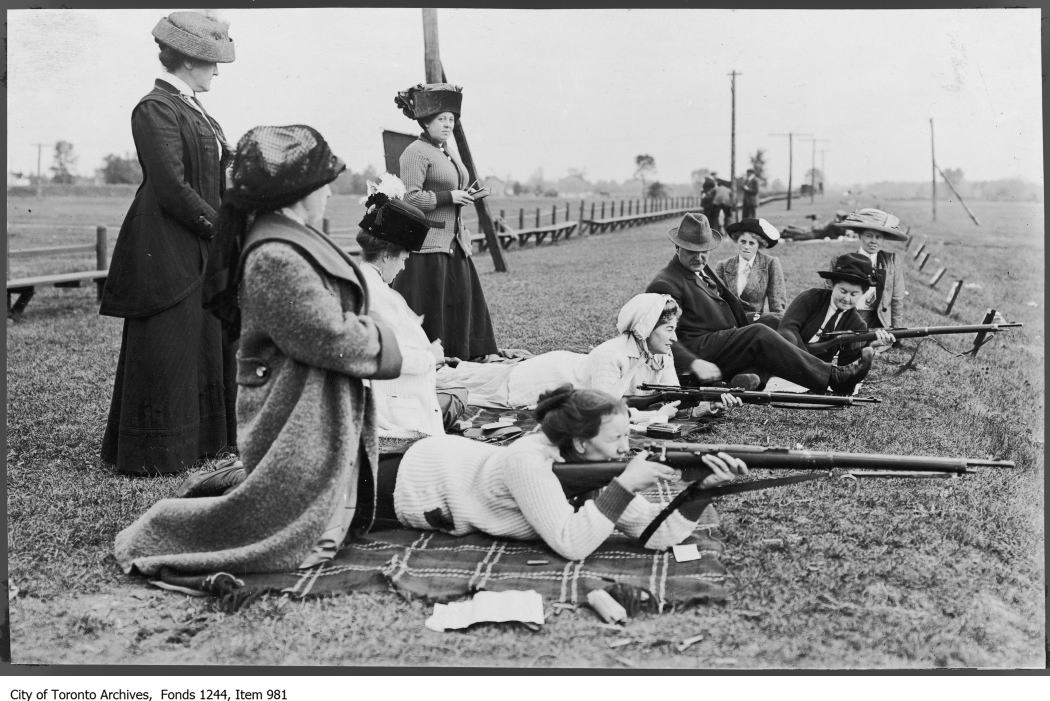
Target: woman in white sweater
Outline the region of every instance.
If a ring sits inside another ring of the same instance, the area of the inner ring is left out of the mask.
[[[642,451],[628,462],[624,471],[578,509],[572,507],[551,467],[555,462],[614,460],[628,452],[629,425],[624,401],[600,391],[561,387],[542,395],[535,412],[541,429],[504,448],[455,436],[428,437],[413,444],[399,461],[382,461],[378,477],[377,525],[399,525],[460,535],[480,531],[493,536],[524,540],[542,539],[552,550],[569,560],[585,559],[617,528],[636,538],[662,509],[638,494],[663,479],[677,479],[678,471],[666,465],[646,460],[648,454]],[[684,504],[659,527],[644,545],[659,551],[688,538],[708,501],[702,499]],[[706,489],[748,473],[745,463],[725,453],[701,458],[713,472],[701,485]]]

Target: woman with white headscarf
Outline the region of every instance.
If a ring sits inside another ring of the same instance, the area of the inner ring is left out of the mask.
[[[617,319],[618,335],[602,343],[586,354],[560,350],[553,351],[511,363],[483,363],[461,362],[455,367],[441,367],[437,374],[437,387],[467,387],[471,405],[499,408],[519,408],[535,406],[541,393],[569,383],[579,389],[596,389],[617,397],[626,397],[630,405],[632,398],[645,396],[636,388],[641,383],[679,385],[671,353],[671,345],[677,338],[675,329],[682,310],[672,297],[662,294],[644,293],[632,297],[619,311]],[[677,402],[673,402],[664,410],[669,416],[675,413]]]

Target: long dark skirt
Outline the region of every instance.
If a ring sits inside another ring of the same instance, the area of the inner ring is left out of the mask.
[[[122,473],[143,475],[184,471],[200,458],[214,455],[235,443],[235,419],[227,409],[227,392],[224,386],[224,365],[230,365],[232,347],[223,346],[220,321],[201,308],[200,290],[176,305],[155,315],[140,319],[125,319],[108,422],[102,443],[101,458]]]
[[[394,279],[393,286],[405,299],[412,310],[423,316],[422,326],[430,341],[441,338],[446,356],[467,359],[498,352],[491,321],[481,284],[472,260],[456,245],[454,253],[412,253],[406,263],[405,270]]]

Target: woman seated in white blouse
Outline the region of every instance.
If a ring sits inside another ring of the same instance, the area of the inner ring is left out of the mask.
[[[604,392],[563,386],[540,395],[535,414],[541,429],[504,448],[452,435],[425,438],[413,444],[399,460],[382,460],[378,474],[376,528],[399,525],[460,535],[481,531],[493,536],[522,540],[542,539],[552,550],[569,560],[585,559],[617,528],[637,539],[662,508],[638,494],[664,480],[678,479],[678,471],[666,465],[648,460],[644,451],[630,459],[622,473],[576,510],[569,503],[552,467],[555,462],[606,461],[623,457],[629,449],[629,424],[625,402]],[[680,506],[646,541],[646,548],[661,550],[681,542],[692,533],[707,501],[701,497]],[[714,472],[701,483],[702,488],[713,487],[748,473],[746,463],[723,452],[701,459]]]
[[[360,230],[356,237],[364,264],[360,266],[367,285],[369,296],[369,315],[384,323],[393,330],[402,354],[401,375],[393,379],[372,381],[371,385],[376,412],[377,435],[389,437],[418,437],[418,433],[433,435],[444,434],[443,418],[435,388],[436,368],[444,364],[444,352],[440,338],[431,343],[421,325],[421,319],[398,292],[389,286],[404,267],[410,251],[418,251],[426,237],[429,227],[426,217],[421,210],[398,199],[404,192],[404,184],[394,176],[384,173],[378,186],[370,182],[365,216],[359,224]]]
[[[663,294],[643,293],[631,298],[619,311],[617,319],[617,336],[602,343],[586,354],[558,350],[510,363],[483,363],[461,362],[455,367],[443,366],[437,373],[438,387],[467,387],[471,405],[499,408],[523,408],[535,406],[542,393],[564,384],[603,391],[613,396],[626,398],[629,405],[645,406],[647,394],[636,388],[641,383],[679,385],[671,353],[671,344],[677,340],[676,327],[682,310],[672,297]],[[668,416],[676,414],[678,402],[671,402],[660,410]],[[700,403],[710,413],[715,413],[722,404]]]

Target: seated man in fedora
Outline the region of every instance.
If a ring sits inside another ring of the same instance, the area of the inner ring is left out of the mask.
[[[823,333],[833,331],[865,332],[869,329],[854,307],[873,283],[872,264],[866,255],[854,252],[837,257],[830,270],[818,271],[819,276],[829,281],[830,287],[811,288],[800,293],[789,305],[777,329],[778,333],[799,348],[807,349],[807,344],[818,342]],[[832,363],[837,352],[837,364],[846,365],[858,359],[865,343],[847,345],[813,355]],[[869,344],[876,349],[890,345],[896,340],[885,328],[874,330],[878,337]]]
[[[676,368],[680,375],[690,373],[703,383],[729,378],[730,386],[757,389],[774,375],[823,394],[830,385],[833,392],[849,392],[869,371],[873,355],[871,348],[865,348],[857,361],[844,366],[830,364],[797,347],[768,326],[761,324],[748,324],[741,302],[707,265],[709,253],[721,243],[723,236],[712,228],[703,214],[687,213],[678,226],[669,229],[668,235],[677,253],[646,288],[646,292],[668,294],[678,302],[683,311],[677,327],[678,341],[671,346]]]

